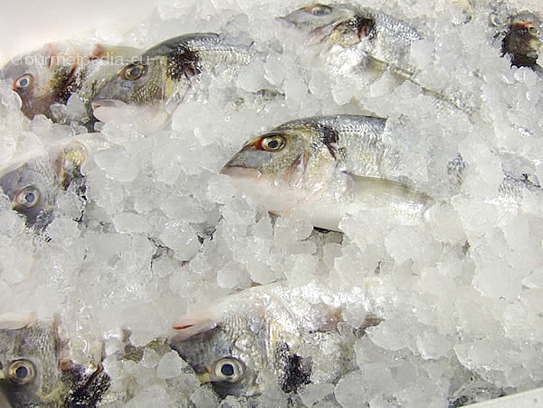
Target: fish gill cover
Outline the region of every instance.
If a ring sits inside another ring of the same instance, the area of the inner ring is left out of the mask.
[[[534,0],[504,2],[425,0],[414,2],[353,1],[337,16],[349,19],[311,33],[285,18],[298,11],[332,15],[303,1],[161,1],[154,14],[117,39],[100,30],[89,34],[90,43],[120,45],[146,51],[166,40],[194,33],[217,33],[223,43],[241,51],[232,59],[210,58],[179,83],[160,77],[161,91],[151,104],[91,103],[103,77],[94,77],[85,92],[56,100],[49,113],[28,118],[13,92],[29,86],[28,77],[7,78],[0,85],[0,162],[5,169],[29,154],[96,129],[107,142],[107,148],[91,149],[72,181],[56,189],[45,220],[37,229],[15,206],[7,191],[0,199],[0,313],[34,313],[45,322],[58,312],[70,343],[70,361],[81,367],[99,363],[111,381],[100,403],[106,406],[293,406],[459,406],[543,386],[541,303],[543,287],[541,160],[543,134],[540,29],[525,13],[542,17],[541,3]],[[313,138],[313,129],[295,130],[304,144],[287,169],[331,190],[319,190],[311,204],[363,198],[364,209],[346,205],[330,231],[316,228],[315,217],[337,216],[337,208],[302,205],[288,182],[264,201],[242,189],[266,186],[260,170],[251,170],[246,184],[220,170],[247,145],[269,158],[287,151],[286,124],[307,117],[363,115],[386,119],[386,123],[361,139],[339,120]],[[168,66],[168,59],[136,60],[127,75],[135,80],[147,72],[139,63]],[[376,42],[376,37],[399,29],[416,34],[407,41]],[[374,44],[392,44],[402,57],[372,51]],[[268,208],[285,197],[294,198],[288,211]],[[107,71],[108,78],[126,67],[123,60]],[[413,216],[405,217],[406,204],[418,203]],[[95,107],[98,120],[80,121]],[[74,400],[86,401],[86,391],[80,388]],[[102,384],[90,381],[89,390]],[[518,59],[518,49],[529,58]]]

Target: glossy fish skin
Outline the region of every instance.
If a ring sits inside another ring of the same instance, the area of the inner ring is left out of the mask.
[[[294,288],[283,282],[248,289],[225,298],[212,305],[201,305],[177,320],[174,325],[178,332],[170,340],[171,346],[192,366],[202,383],[211,383],[216,392],[222,397],[229,395],[254,396],[266,389],[265,379],[274,383],[285,392],[293,392],[312,380],[311,355],[303,356],[304,351],[318,352],[325,338],[341,343],[348,341],[348,337],[340,337],[337,332],[343,310],[350,305],[362,306],[368,313],[360,319],[362,323],[358,330],[363,331],[367,326],[378,324],[379,320],[374,314],[376,307],[363,288],[354,288],[335,290],[316,281]],[[336,355],[329,369],[335,364],[348,364],[346,356]],[[336,367],[338,374],[342,371]]]
[[[250,63],[252,56],[247,48],[228,44],[217,34],[210,33],[185,34],[169,39],[150,48],[139,57],[137,62],[129,64],[120,69],[95,97],[94,106],[109,106],[116,103],[139,105],[148,105],[159,101],[175,105],[180,102],[191,84],[191,79],[203,72],[211,72],[218,66],[226,69],[237,65]]]
[[[381,68],[387,68],[409,77],[413,74],[414,69],[409,63],[409,55],[411,44],[423,38],[414,28],[405,23],[379,11],[356,7],[349,4],[313,4],[301,8],[281,18],[283,20],[294,25],[298,29],[309,34],[312,42],[319,42],[328,44],[329,46],[338,45],[345,48],[354,46],[368,57],[367,65],[385,65]]]
[[[298,209],[307,212],[314,226],[332,230],[339,230],[339,223],[345,214],[358,212],[368,208],[383,207],[388,209],[391,215],[408,223],[419,219],[430,199],[406,185],[389,179],[385,167],[385,160],[391,160],[390,147],[382,140],[386,119],[374,117],[351,115],[338,115],[307,118],[288,122],[260,136],[250,140],[223,168],[221,172],[231,176],[235,184],[245,193],[253,197],[270,211],[277,213]]]
[[[66,104],[71,95],[81,89],[86,79],[97,71],[108,66],[111,61],[118,62],[124,59],[139,54],[138,50],[130,47],[114,46],[109,46],[98,44],[85,44],[73,42],[46,43],[43,48],[12,59],[2,69],[2,78],[11,81],[13,91],[17,93],[21,99],[22,103],[21,109],[24,114],[31,119],[38,114],[42,114],[51,119],[56,120],[50,106],[56,103]]]
[[[59,333],[59,322],[56,318],[53,322],[33,321],[14,326],[4,325],[0,329],[0,388],[8,401],[13,407],[38,407],[95,406],[109,386],[109,376],[99,368],[85,367],[73,363],[69,358],[69,352],[66,341],[62,339]]]
[[[543,74],[543,67],[537,63],[539,53],[543,48],[543,23],[534,14],[524,11],[512,17],[508,26],[506,34],[502,42],[502,56],[508,55],[510,57],[512,66],[521,67],[528,67],[539,73]]]
[[[82,164],[86,159],[91,151],[90,146],[81,139],[69,138],[51,146],[46,150],[31,152],[0,171],[0,187],[12,202],[12,208],[26,217],[27,226],[34,226],[39,229],[44,227],[52,220],[52,213],[56,205],[56,199],[59,192],[66,189],[74,178],[81,177],[80,169]]]

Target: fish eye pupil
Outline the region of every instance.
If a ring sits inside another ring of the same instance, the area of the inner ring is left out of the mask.
[[[276,149],[278,147],[279,143],[277,140],[272,140],[268,142],[268,147],[272,149]]]
[[[15,371],[15,375],[16,375],[18,379],[23,379],[27,377],[28,375],[28,370],[27,368],[23,366],[19,366]]]
[[[34,202],[35,198],[35,194],[32,192],[28,192],[25,196],[25,198],[26,202],[30,203]]]
[[[221,373],[226,376],[232,376],[235,372],[233,365],[229,363],[222,365],[221,369]]]

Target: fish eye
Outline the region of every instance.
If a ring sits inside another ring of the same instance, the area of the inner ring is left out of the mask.
[[[27,186],[22,189],[15,195],[14,200],[18,205],[28,208],[32,208],[39,202],[40,196],[39,190],[32,186]]]
[[[324,5],[315,5],[310,8],[310,10],[311,14],[315,16],[324,16],[330,14],[332,10],[331,7]]]
[[[271,152],[275,152],[280,150],[284,147],[286,143],[285,139],[281,136],[277,135],[269,136],[261,138],[257,146],[257,147],[263,150]]]
[[[146,67],[142,64],[129,64],[123,71],[122,75],[124,79],[132,81],[139,79],[144,73]]]
[[[30,74],[24,74],[17,78],[14,82],[13,86],[14,90],[23,91],[24,91],[31,87],[31,86],[33,82],[33,76]]]
[[[528,32],[533,35],[536,35],[536,37],[539,33],[539,31],[537,27],[533,25],[530,25],[528,28]]]
[[[217,381],[223,381],[233,383],[238,382],[243,376],[245,372],[245,365],[239,360],[232,357],[227,357],[216,361],[214,368],[214,376]]]
[[[8,372],[8,377],[13,383],[21,385],[25,385],[29,383],[34,379],[36,372],[34,364],[28,360],[16,360],[10,364]]]

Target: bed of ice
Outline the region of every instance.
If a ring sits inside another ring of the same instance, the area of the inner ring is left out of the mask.
[[[368,277],[378,280],[384,297],[384,322],[357,341],[355,348],[359,369],[345,374],[337,384],[307,385],[298,398],[307,406],[361,406],[445,407],[465,394],[485,399],[543,386],[543,193],[525,188],[515,197],[498,191],[505,174],[543,181],[543,79],[529,69],[510,68],[508,59],[500,57],[500,39],[494,39],[496,29],[488,24],[489,6],[477,3],[470,23],[460,8],[444,1],[364,1],[364,5],[380,9],[412,24],[427,37],[413,47],[413,60],[420,69],[417,79],[423,86],[459,96],[474,113],[450,112],[408,80],[401,85],[387,73],[374,82],[368,77],[333,71],[333,62],[318,56],[321,47],[305,45],[303,35],[273,19],[307,4],[303,1],[228,0],[172,0],[159,3],[154,11],[122,36],[104,28],[90,33],[97,41],[145,47],[182,33],[216,31],[241,39],[252,38],[261,57],[243,70],[235,83],[204,76],[202,90],[175,111],[171,125],[158,130],[116,117],[100,130],[115,143],[113,148],[98,153],[85,164],[87,195],[83,224],[76,221],[84,205],[72,188],[60,196],[56,217],[42,236],[28,230],[4,197],[0,197],[0,312],[35,313],[44,320],[59,312],[70,338],[74,360],[84,363],[100,338],[106,338],[106,368],[113,378],[112,391],[130,387],[133,397],[125,406],[218,406],[218,398],[200,384],[174,352],[160,356],[149,349],[141,362],[117,361],[113,354],[122,348],[120,328],[131,330],[131,342],[137,346],[170,333],[172,320],[185,312],[188,305],[209,301],[251,286],[287,279],[296,285],[327,274],[349,285],[362,285]],[[417,226],[392,225],[376,211],[346,217],[341,224],[346,234],[313,232],[306,215],[298,212],[275,220],[236,190],[229,179],[218,171],[248,138],[291,119],[334,113],[371,114],[388,118],[387,131],[402,157],[397,171],[437,200]],[[30,121],[23,117],[5,82],[0,87],[1,164],[36,145],[52,142],[80,131],[39,118]],[[260,406],[285,406],[289,396],[271,390],[258,398]],[[508,2],[509,9],[543,12],[540,0]],[[460,184],[447,170],[459,152],[466,165]],[[279,91],[284,97],[261,99],[253,94],[263,88]],[[228,397],[222,406],[243,406],[243,398]]]

